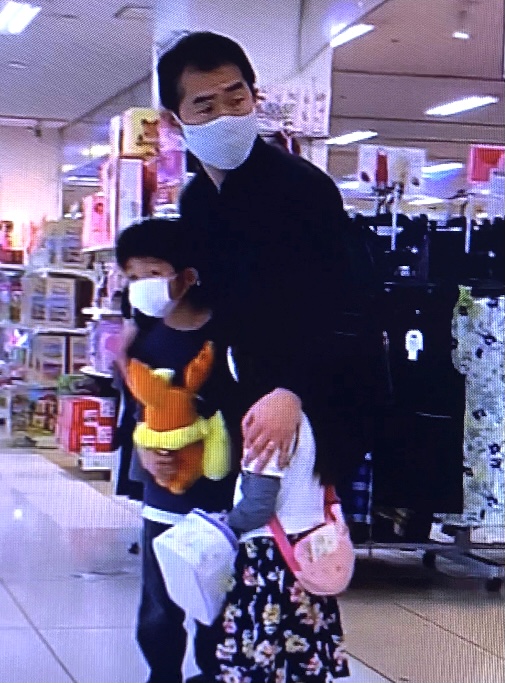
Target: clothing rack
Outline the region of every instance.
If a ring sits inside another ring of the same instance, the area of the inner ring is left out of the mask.
[[[441,222],[431,221],[425,216],[410,218],[402,214],[380,214],[376,216],[357,216],[353,219],[358,225],[370,228],[370,245],[386,287],[399,288],[404,291],[433,291],[466,285],[473,297],[485,297],[494,300],[505,295],[505,249],[505,222],[502,217],[477,223],[464,216]],[[394,540],[377,538],[378,510],[375,498],[375,486],[380,464],[373,453],[367,455],[355,484],[355,497],[360,500],[361,509],[353,515],[354,521],[353,532],[358,531],[355,543],[358,548],[366,548],[370,557],[375,549],[384,548],[389,549],[398,548],[423,551],[423,564],[429,568],[435,568],[438,557],[443,557],[463,567],[469,575],[483,577],[488,591],[500,591],[505,574],[505,545],[501,542],[492,544],[472,541],[472,525],[462,525],[450,530],[455,542],[448,544],[446,535],[443,542],[429,541],[429,532],[425,540],[413,540],[397,535]],[[399,519],[405,511],[406,505],[395,508]],[[392,227],[397,238],[387,233],[386,227]],[[450,355],[450,340],[444,352]],[[461,445],[464,438],[461,429]],[[435,520],[432,514],[430,523]]]

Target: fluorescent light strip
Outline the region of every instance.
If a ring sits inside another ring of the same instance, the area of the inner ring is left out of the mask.
[[[464,164],[460,162],[447,162],[445,163],[436,164],[422,168],[423,175],[428,175],[446,172],[454,170],[462,169],[464,166]]]
[[[426,110],[425,114],[432,116],[447,116],[474,109],[498,102],[500,98],[492,96],[471,96]]]
[[[368,33],[374,29],[374,25],[364,24],[357,24],[333,35],[330,41],[330,47],[335,48]],[[338,30],[341,27],[337,27]]]
[[[0,12],[0,33],[20,34],[24,30],[41,10],[40,6],[33,6],[28,3],[22,3],[9,1]]]
[[[345,145],[375,137],[379,134],[375,131],[367,130],[369,131],[356,131],[346,134],[331,138],[326,141],[326,145]]]
[[[453,38],[463,40],[469,40],[470,38],[470,34],[465,31],[454,31],[452,35]]]

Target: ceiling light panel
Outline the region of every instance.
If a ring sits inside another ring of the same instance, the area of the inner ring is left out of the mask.
[[[335,137],[328,139],[326,142],[327,145],[345,145],[375,137],[379,134],[376,131],[369,130],[365,131],[356,131]]]
[[[139,21],[146,21],[152,19],[152,7],[148,5],[140,5],[133,4],[129,5],[126,5],[117,11],[114,16],[118,19],[122,20]]]
[[[425,176],[448,172],[461,169],[464,167],[464,164],[460,162],[443,162],[445,163],[434,164],[430,166],[423,167],[422,171]]]
[[[330,45],[333,49],[368,33],[374,29],[374,25],[366,24],[357,24],[342,31],[340,26],[336,29],[333,36],[330,41]]]
[[[431,116],[448,116],[471,110],[492,104],[497,103],[500,98],[493,96],[471,96],[458,100],[431,108],[425,111],[425,114]]]
[[[21,34],[31,22],[38,14],[41,10],[41,6],[34,6],[28,3],[9,1],[0,9],[0,33],[13,34]]]
[[[470,35],[470,34],[465,31],[456,31],[452,33],[452,37],[456,39],[463,40],[469,40],[471,36]]]

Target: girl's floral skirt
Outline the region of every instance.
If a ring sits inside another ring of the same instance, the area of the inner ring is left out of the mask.
[[[315,596],[306,592],[288,569],[272,538],[258,537],[241,544],[236,563],[236,583],[228,594],[223,619],[223,635],[216,651],[219,670],[216,680],[228,683],[329,683],[350,675],[344,649],[340,616],[336,598]]]

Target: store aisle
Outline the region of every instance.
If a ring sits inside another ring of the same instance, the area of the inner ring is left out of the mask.
[[[1,449],[0,462],[0,683],[144,683],[147,672],[134,640],[134,624],[138,598],[140,558],[127,552],[128,546],[139,538],[140,522],[138,509],[124,501],[104,496],[87,483],[78,480],[37,453]],[[442,577],[431,583],[403,580],[404,575],[421,577],[418,556],[403,557],[401,570],[389,556],[386,570],[373,563],[360,563],[356,586],[341,600],[353,674],[348,683],[380,683],[402,681],[413,683],[456,683],[505,682],[503,597],[486,593],[481,582],[456,581]]]

